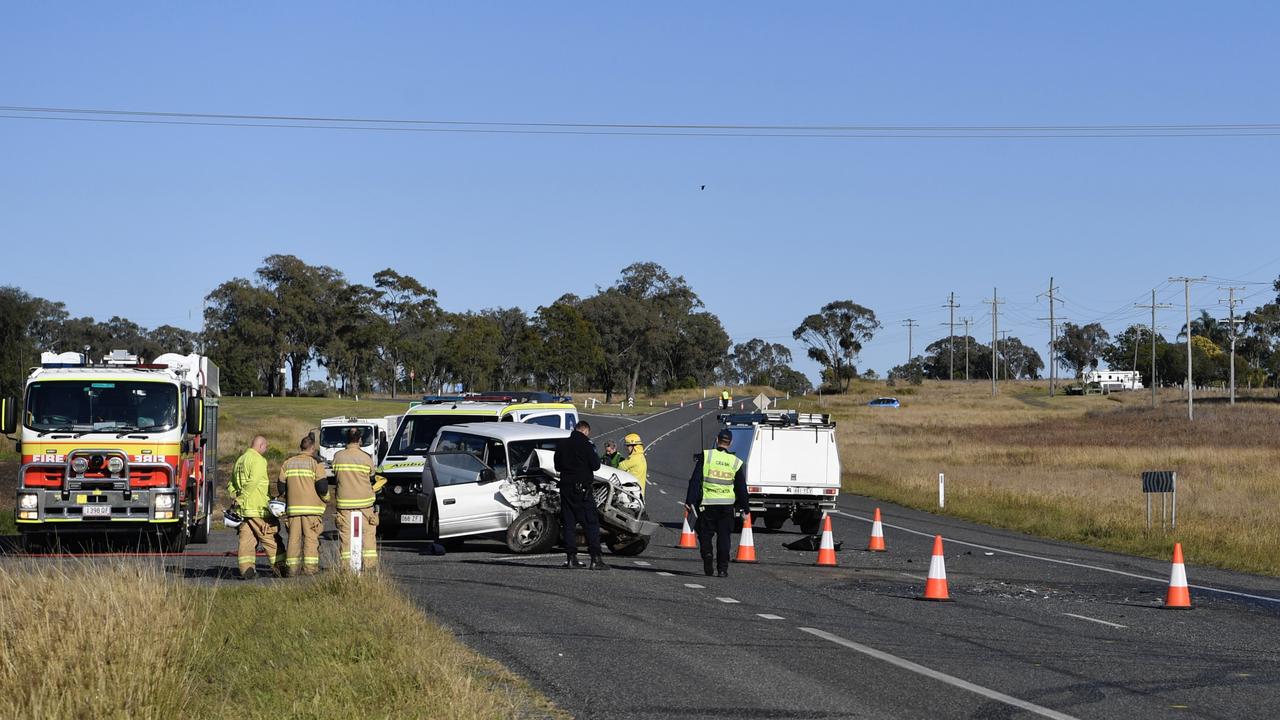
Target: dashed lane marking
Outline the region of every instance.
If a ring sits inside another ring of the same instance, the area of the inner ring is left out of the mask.
[[[740,601],[731,597],[717,597],[716,599],[722,603],[731,604],[739,604]]]
[[[784,618],[775,614],[761,613],[757,614],[757,616],[763,619],[772,621],[783,620]]]
[[[1127,628],[1127,626],[1099,619],[1072,613],[1062,613],[1066,616],[1078,619],[1092,622],[1116,628],[1123,629]]]
[[[650,449],[663,439],[699,421],[709,415],[715,414],[716,410],[711,410],[700,414],[692,420],[669,431],[661,435],[649,443],[646,449]]]
[[[684,586],[691,589],[705,589],[705,586],[699,584],[689,583],[685,583]]]
[[[992,689],[981,686],[896,656],[814,628],[800,627],[801,631],[898,667],[1005,704],[1054,720],[1078,720],[1072,716],[1010,696]]]
[[[1155,577],[1084,563],[1035,555],[956,539],[943,536],[947,544],[954,544],[1029,559],[1097,571],[1164,584],[1168,583],[1168,578]],[[1265,596],[1202,585],[1190,584],[1190,588],[1227,595],[1280,604],[1280,598]],[[885,527],[891,528],[924,537],[934,537],[937,533],[919,531],[899,525],[888,523],[881,523]],[[833,514],[869,523],[873,519],[837,510]]]
[[[664,571],[660,571],[656,573],[656,574],[660,576],[669,577],[673,577],[674,575],[673,573]]]
[[[646,567],[651,565],[652,564],[646,561],[636,560],[638,561],[634,561],[634,564],[638,566],[646,566]]]
[[[925,576],[916,574],[902,572],[900,575],[910,578],[920,580],[925,580],[929,579]]]

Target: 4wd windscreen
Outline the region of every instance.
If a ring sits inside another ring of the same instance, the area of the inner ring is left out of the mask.
[[[113,381],[57,380],[34,382],[29,386],[25,404],[24,423],[28,428],[39,431],[76,431],[80,432],[132,430],[143,432],[156,432],[176,428],[179,415],[178,388],[170,383],[151,381]]]
[[[388,453],[396,455],[424,455],[428,452],[440,429],[449,425],[477,422],[491,422],[499,420],[496,416],[462,415],[458,414],[434,414],[426,415],[406,416],[399,429]]]
[[[339,426],[326,426],[321,428],[319,443],[323,448],[341,448],[347,445],[347,432],[352,428],[358,428],[361,432],[360,446],[370,446],[373,442],[373,428],[369,426],[343,425]]]

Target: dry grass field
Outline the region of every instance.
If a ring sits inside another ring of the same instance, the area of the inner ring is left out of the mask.
[[[838,419],[845,490],[937,512],[937,475],[946,473],[946,513],[1002,527],[1148,556],[1168,558],[1174,541],[1182,541],[1190,561],[1280,576],[1280,526],[1272,520],[1280,510],[1280,406],[1274,390],[1256,391],[1231,408],[1218,392],[1197,401],[1195,422],[1187,421],[1184,396],[1173,390],[1162,392],[1157,408],[1151,408],[1149,392],[1048,398],[1045,383],[1004,383],[993,400],[989,384],[928,382],[922,386],[888,387],[881,383],[858,383],[847,396],[822,398],[822,409]],[[1176,532],[1145,531],[1145,500],[1140,491],[1140,473],[1145,470],[1178,471],[1178,526]],[[903,406],[897,410],[866,407],[867,400],[884,395],[898,396]],[[791,405],[818,410],[817,399],[807,398]]]
[[[265,584],[197,585],[167,574],[157,565],[123,562],[111,565],[97,564],[0,566],[0,717],[54,720],[89,718],[159,719],[164,718],[348,718],[356,707],[361,717],[461,720],[564,717],[522,679],[466,648],[447,631],[431,623],[383,577],[328,574],[312,581]]]

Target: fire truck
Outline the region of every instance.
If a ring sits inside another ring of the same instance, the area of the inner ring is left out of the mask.
[[[209,537],[216,479],[218,390],[218,367],[204,356],[168,353],[146,363],[124,351],[114,351],[97,364],[78,353],[42,353],[41,364],[27,378],[19,428],[15,397],[2,400],[0,431],[7,435],[19,431],[20,464],[15,518],[25,549],[41,549],[73,535],[130,532],[169,551],[181,551],[188,542],[205,543]]]

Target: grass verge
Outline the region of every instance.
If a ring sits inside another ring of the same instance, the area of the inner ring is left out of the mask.
[[[432,624],[385,579],[374,574],[358,577],[330,574],[312,581],[206,586],[193,585],[147,564],[17,565],[0,568],[0,717],[79,718],[347,718],[354,712],[362,717],[467,720],[486,718],[554,718],[565,717],[525,683],[498,664],[473,653],[443,629]]]

